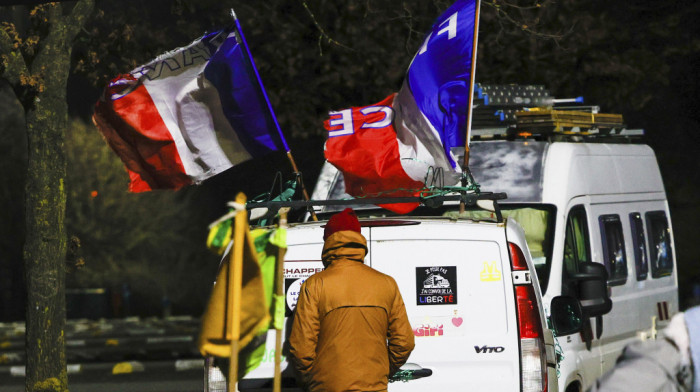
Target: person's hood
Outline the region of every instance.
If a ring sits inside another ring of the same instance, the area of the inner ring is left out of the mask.
[[[357,232],[349,230],[345,230],[336,232],[329,236],[325,241],[322,253],[322,259],[324,267],[328,267],[333,262],[340,259],[346,259],[363,263],[367,252],[367,243],[365,237],[361,234]]]

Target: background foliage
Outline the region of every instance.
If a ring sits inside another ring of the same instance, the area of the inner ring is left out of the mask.
[[[112,289],[114,295],[123,295],[125,283],[133,293],[131,310],[137,313],[160,310],[164,299],[184,306],[179,311],[193,311],[191,303],[203,302],[208,295],[217,264],[217,258],[210,255],[202,245],[206,238],[206,224],[193,208],[195,191],[187,190],[180,192],[153,192],[138,194],[125,193],[128,178],[121,162],[112,152],[93,127],[80,120],[75,120],[67,136],[66,149],[70,169],[66,183],[68,194],[66,222],[68,234],[79,237],[86,264],[78,270],[68,275],[67,287],[104,287]]]
[[[135,294],[143,298],[141,312],[159,312],[162,296],[168,295],[176,312],[199,313],[219,260],[203,249],[207,224],[224,211],[224,203],[241,190],[252,196],[268,190],[275,172],[281,170],[288,178],[291,171],[283,154],[273,154],[267,160],[245,163],[199,186],[180,191],[137,195],[125,193],[127,175],[89,121],[94,104],[106,82],[167,50],[185,45],[205,32],[230,22],[229,8],[236,9],[259,70],[308,187],[312,187],[323,159],[323,121],[328,111],[377,102],[399,88],[406,69],[432,22],[452,1],[428,1],[372,0],[345,2],[322,0],[273,0],[262,2],[198,0],[119,1],[97,1],[95,14],[74,46],[74,72],[69,82],[69,110],[76,120],[65,144],[69,159],[67,230],[80,238],[85,267],[69,274],[69,287],[116,286],[129,282]],[[696,241],[692,224],[700,220],[700,205],[697,200],[700,171],[695,158],[699,143],[698,99],[700,59],[699,2],[688,0],[618,2],[559,0],[486,0],[482,2],[476,80],[483,83],[545,84],[557,98],[584,96],[587,103],[600,105],[605,112],[623,113],[630,128],[644,128],[661,164],[673,216],[682,289],[687,292],[700,274],[700,242]],[[3,138],[0,142],[0,170],[5,180],[0,196],[9,209],[2,217],[0,268],[3,276],[14,276],[19,260],[15,248],[21,243],[21,219],[16,218],[22,187],[22,159],[21,119],[0,117]],[[17,21],[16,14],[29,11],[22,7],[2,8],[0,19]],[[18,106],[3,98],[1,113]],[[17,290],[2,289],[4,299]],[[18,23],[19,33],[29,28]]]

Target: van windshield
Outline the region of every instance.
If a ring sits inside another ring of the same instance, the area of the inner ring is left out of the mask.
[[[514,205],[500,204],[502,214],[504,218],[511,218],[518,222],[524,230],[526,239],[538,277],[542,292],[546,292],[550,272],[554,229],[555,207],[551,205],[533,204],[520,204]],[[443,216],[454,218],[460,217],[475,220],[490,220],[495,218],[493,212],[482,210],[468,210],[461,214],[457,210],[444,212]]]

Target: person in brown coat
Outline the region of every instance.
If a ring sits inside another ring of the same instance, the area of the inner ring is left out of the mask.
[[[312,275],[302,285],[296,308],[289,343],[292,362],[299,373],[305,388],[311,392],[360,391],[386,391],[389,377],[405,363],[414,347],[414,335],[408,320],[404,303],[394,279],[362,263],[367,253],[367,242],[360,232],[360,224],[354,212],[349,208],[331,217],[325,228],[322,258],[325,270]]]

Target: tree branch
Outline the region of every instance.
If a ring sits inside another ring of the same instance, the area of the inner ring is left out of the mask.
[[[46,84],[51,84],[52,79],[44,79],[45,68],[47,63],[61,57],[63,52],[67,49],[68,57],[68,62],[64,71],[68,74],[72,43],[75,37],[81,29],[87,18],[92,10],[94,4],[93,0],[80,0],[72,9],[70,15],[63,17],[63,9],[60,3],[47,4],[47,21],[49,25],[48,35],[42,40],[42,44],[30,66],[33,77],[38,81],[41,92]]]
[[[350,50],[355,50],[337,41],[328,35],[326,32],[316,19],[315,16],[308,6],[306,2],[302,0],[302,4],[314,23],[314,24],[319,31],[319,42],[318,44],[321,55],[322,55],[322,51],[321,44],[323,38],[326,38],[328,42],[336,45]]]
[[[566,33],[545,33],[536,29],[522,20],[517,20],[510,14],[509,9],[516,9],[522,11],[532,11],[545,9],[549,2],[545,1],[542,3],[538,3],[534,6],[525,7],[503,1],[496,0],[482,1],[482,4],[494,8],[499,19],[512,25],[517,27],[524,32],[538,38],[546,39],[550,39],[556,42],[564,37]],[[535,25],[539,19],[540,18],[535,18]],[[573,25],[570,30],[573,29]]]
[[[81,0],[74,6],[66,22],[68,29],[68,37],[71,42],[83,27],[88,17],[91,13],[94,7],[94,0]]]
[[[25,61],[22,55],[19,45],[14,43],[12,38],[8,33],[6,29],[9,25],[4,25],[0,30],[0,60],[2,67],[0,70],[0,77],[1,77],[9,81],[11,85],[15,85],[19,84],[22,78],[28,76],[29,72]]]

